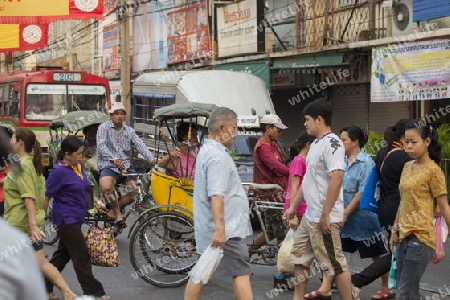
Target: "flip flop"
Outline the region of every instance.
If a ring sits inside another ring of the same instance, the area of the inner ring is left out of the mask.
[[[373,300],[386,299],[391,299],[395,298],[396,294],[390,290],[385,288],[381,288],[377,293],[373,295],[371,299]]]
[[[331,300],[332,298],[332,296],[326,296],[322,295],[320,291],[319,290],[315,290],[315,291],[308,293],[304,295],[304,299],[308,299],[325,300]]]

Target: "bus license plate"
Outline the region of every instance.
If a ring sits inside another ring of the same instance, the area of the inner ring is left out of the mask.
[[[49,166],[49,157],[42,157],[42,165],[45,166]]]

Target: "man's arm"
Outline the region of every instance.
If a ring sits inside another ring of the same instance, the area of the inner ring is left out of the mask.
[[[225,246],[226,238],[225,228],[224,211],[224,200],[223,196],[219,195],[210,196],[212,215],[215,226],[215,231],[212,237],[211,247],[218,247],[222,248]]]
[[[97,150],[106,160],[113,161],[116,159],[108,148],[107,143],[107,127],[103,126],[99,126],[96,138],[97,138]]]
[[[153,162],[155,159],[154,155],[150,152],[144,143],[136,134],[133,129],[130,130],[133,130],[131,139],[132,145],[134,145],[136,149],[140,154],[144,156],[144,157],[148,162],[153,163]]]
[[[266,144],[262,144],[262,145],[258,147],[256,151],[256,155],[260,158],[262,162],[272,170],[276,175],[281,176],[288,176],[289,174],[289,168],[277,159],[274,154],[270,146]]]
[[[326,200],[322,211],[322,215],[319,221],[319,226],[321,226],[322,231],[325,235],[331,233],[330,214],[335,204],[340,192],[343,180],[344,174],[344,170],[336,170],[331,172],[331,178],[327,192]]]

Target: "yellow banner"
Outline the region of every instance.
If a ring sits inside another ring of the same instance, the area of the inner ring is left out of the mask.
[[[0,24],[0,35],[1,47],[6,49],[13,48],[18,48],[20,44],[19,36],[20,26],[19,24]]]
[[[4,16],[13,17],[20,16],[24,17],[39,16],[46,16],[69,15],[69,0],[23,0],[21,1],[3,1],[0,4],[0,17]]]

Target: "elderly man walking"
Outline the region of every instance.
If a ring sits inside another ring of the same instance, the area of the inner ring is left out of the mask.
[[[231,110],[221,106],[213,112],[209,120],[209,135],[202,146],[196,159],[196,177],[194,187],[194,221],[197,252],[201,255],[209,245],[222,248],[224,255],[215,273],[216,276],[233,278],[234,293],[237,300],[249,300],[253,299],[250,281],[251,272],[245,238],[251,234],[251,229],[248,211],[249,206],[247,197],[238,175],[236,167],[228,150],[232,144],[237,133],[237,115]],[[199,299],[203,287],[202,283],[195,284],[189,279],[185,292],[184,299],[189,300]]]

